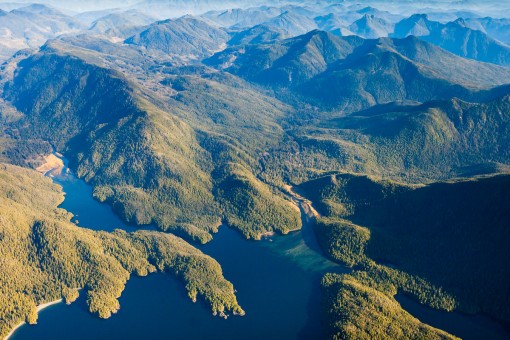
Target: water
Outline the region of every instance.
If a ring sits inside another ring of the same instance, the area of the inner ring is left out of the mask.
[[[187,296],[184,288],[180,281],[168,274],[155,274],[145,278],[131,278],[120,300],[121,310],[109,320],[101,320],[88,313],[84,296],[70,306],[58,304],[41,311],[37,326],[23,326],[14,334],[13,339],[44,339],[67,338],[72,334],[73,339],[107,338],[128,339],[144,337],[151,338],[235,339],[241,337],[248,339],[310,339],[323,337],[323,329],[321,320],[320,279],[325,272],[346,272],[347,270],[323,257],[309,224],[304,221],[306,226],[302,231],[285,236],[275,236],[261,242],[249,241],[242,238],[238,232],[222,226],[212,242],[199,248],[214,258],[222,265],[224,276],[234,284],[239,302],[246,312],[244,317],[231,316],[226,320],[212,316],[210,308],[201,302],[193,304]],[[64,171],[64,175],[54,177],[54,181],[63,187],[67,197],[61,206],[74,214],[80,226],[96,230],[133,229],[118,218],[108,206],[100,203],[92,198],[92,189],[83,181]]]
[[[49,339],[62,338],[85,339],[133,339],[137,338],[158,339],[176,338],[209,339],[318,339],[324,336],[321,319],[320,280],[325,272],[348,272],[348,270],[324,258],[308,220],[304,213],[303,230],[286,236],[275,236],[262,242],[248,241],[242,238],[239,233],[223,226],[212,242],[199,248],[214,258],[222,265],[224,276],[234,284],[239,302],[246,312],[244,317],[231,316],[226,320],[212,316],[210,308],[201,302],[191,303],[181,282],[169,274],[154,274],[144,278],[133,277],[128,283],[120,300],[121,310],[109,320],[98,319],[89,313],[83,295],[71,306],[60,304],[49,307],[41,312],[37,326],[23,326],[14,334],[13,339]],[[55,177],[54,181],[62,186],[67,195],[61,207],[73,212],[80,226],[96,230],[133,229],[114,214],[110,207],[93,199],[91,187],[65,170],[64,175]],[[458,313],[445,313],[428,308],[399,295],[398,300],[405,309],[422,321],[468,339],[478,339],[483,338],[498,339],[510,338],[509,333],[498,323],[482,316],[468,316]]]
[[[429,308],[416,302],[408,297],[401,295],[397,295],[396,299],[405,310],[423,322],[448,332],[464,339],[489,339],[493,340],[502,339],[510,339],[510,333],[508,328],[486,316],[480,315],[467,315],[456,312],[450,313]]]

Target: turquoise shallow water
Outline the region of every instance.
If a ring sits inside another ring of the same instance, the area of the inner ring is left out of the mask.
[[[212,242],[199,248],[216,259],[222,266],[225,277],[233,283],[237,291],[238,300],[247,313],[244,317],[231,316],[226,320],[212,316],[209,308],[201,302],[191,303],[181,282],[167,274],[155,274],[145,278],[131,278],[120,300],[121,310],[109,320],[101,320],[88,313],[84,296],[70,306],[58,304],[41,311],[37,326],[23,326],[14,334],[13,339],[54,339],[59,338],[82,339],[170,339],[318,339],[324,336],[320,313],[321,307],[319,284],[324,272],[349,272],[346,268],[339,266],[324,258],[309,224],[305,223],[303,230],[286,236],[275,236],[270,239],[259,242],[245,240],[235,231],[223,226]],[[116,228],[135,230],[117,217],[110,207],[93,199],[91,187],[69,173],[53,179],[66,191],[66,199],[61,206],[74,214],[80,226],[92,229],[110,231]],[[508,332],[499,324],[483,316],[471,317],[456,313],[443,313],[422,306],[409,299],[399,299],[402,305],[412,314],[426,322],[468,339],[491,338],[509,338]]]

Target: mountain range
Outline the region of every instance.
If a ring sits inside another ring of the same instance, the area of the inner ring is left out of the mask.
[[[107,319],[119,309],[119,298],[129,278],[163,271],[180,278],[191,301],[201,300],[212,313],[242,315],[247,301],[247,324],[252,313],[272,313],[246,290],[243,272],[234,274],[231,261],[245,263],[241,255],[221,261],[204,254],[231,245],[233,236],[250,251],[269,247],[240,239],[264,240],[302,274],[313,266],[313,275],[303,276],[308,294],[295,294],[295,299],[304,298],[305,315],[322,313],[323,324],[315,319],[290,320],[300,325],[309,322],[332,338],[456,338],[456,332],[411,314],[400,298],[448,313],[482,314],[495,325],[510,322],[508,270],[510,155],[510,47],[505,44],[508,20],[477,16],[474,6],[433,2],[428,9],[414,2],[385,3],[341,1],[219,2],[208,0],[148,0],[109,10],[106,3],[89,12],[65,13],[44,5],[23,5],[0,13],[0,132],[0,272],[0,335],[5,336],[20,322],[36,323],[38,305],[62,298],[71,304],[82,293],[89,312]],[[65,164],[65,176],[76,176],[97,201],[127,224],[126,230],[104,231],[86,229],[61,205],[65,198],[52,172],[43,171],[50,160]],[[492,326],[476,321],[477,327],[487,330]],[[285,269],[278,267],[274,275],[281,275]]]

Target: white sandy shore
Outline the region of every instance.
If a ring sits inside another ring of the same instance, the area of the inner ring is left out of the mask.
[[[37,305],[37,313],[41,312],[44,309],[53,305],[63,302],[63,299],[59,299],[54,301],[39,305],[38,307]],[[13,328],[9,334],[5,337],[6,340],[10,338],[15,332],[15,331],[27,323],[23,322],[21,322]]]

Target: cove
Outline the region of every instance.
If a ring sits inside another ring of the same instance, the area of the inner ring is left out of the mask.
[[[14,333],[12,339],[50,339],[71,337],[75,339],[130,338],[144,337],[158,339],[166,338],[233,339],[241,337],[249,339],[269,338],[300,339],[320,338],[324,336],[321,319],[320,282],[322,275],[327,272],[347,272],[348,270],[324,258],[321,253],[311,228],[284,236],[274,236],[263,241],[248,241],[235,231],[223,225],[209,244],[198,247],[205,253],[213,257],[221,264],[225,277],[235,285],[238,300],[247,314],[243,317],[230,316],[227,320],[217,317],[213,317],[209,307],[200,302],[194,303],[188,298],[181,282],[168,274],[154,274],[144,278],[131,277],[120,300],[121,310],[109,320],[102,320],[90,314],[87,310],[84,293],[73,305],[58,304],[46,309],[39,314],[38,324],[34,326],[24,325]],[[110,207],[93,199],[91,187],[65,169],[63,175],[53,177],[54,181],[63,187],[66,197],[61,206],[74,214],[78,224],[85,228],[110,231],[116,228],[134,230],[115,215]]]
[[[85,339],[132,339],[136,338],[159,339],[177,338],[204,339],[319,339],[325,336],[321,318],[321,304],[320,281],[325,272],[349,273],[349,269],[340,266],[326,259],[319,248],[311,223],[303,212],[303,230],[284,236],[275,236],[260,242],[244,240],[238,232],[223,225],[209,244],[197,247],[221,263],[225,277],[235,285],[238,301],[246,312],[244,317],[230,317],[226,320],[213,316],[209,308],[200,302],[194,303],[189,299],[181,282],[172,276],[165,274],[154,274],[144,278],[131,277],[120,300],[121,310],[109,320],[102,320],[88,313],[84,293],[73,305],[56,304],[42,311],[36,326],[23,325],[13,334],[12,339],[49,339],[62,338]],[[133,231],[134,227],[127,224],[115,215],[110,207],[95,200],[92,196],[92,188],[65,168],[63,175],[53,177],[54,181],[62,186],[67,196],[61,206],[74,214],[78,224],[85,228],[110,231],[117,228]],[[410,299],[398,296],[398,300],[405,309],[422,321],[466,339],[477,339],[482,338],[501,339],[510,338],[509,333],[499,323],[482,316],[468,316],[458,313],[444,313],[421,305]]]

